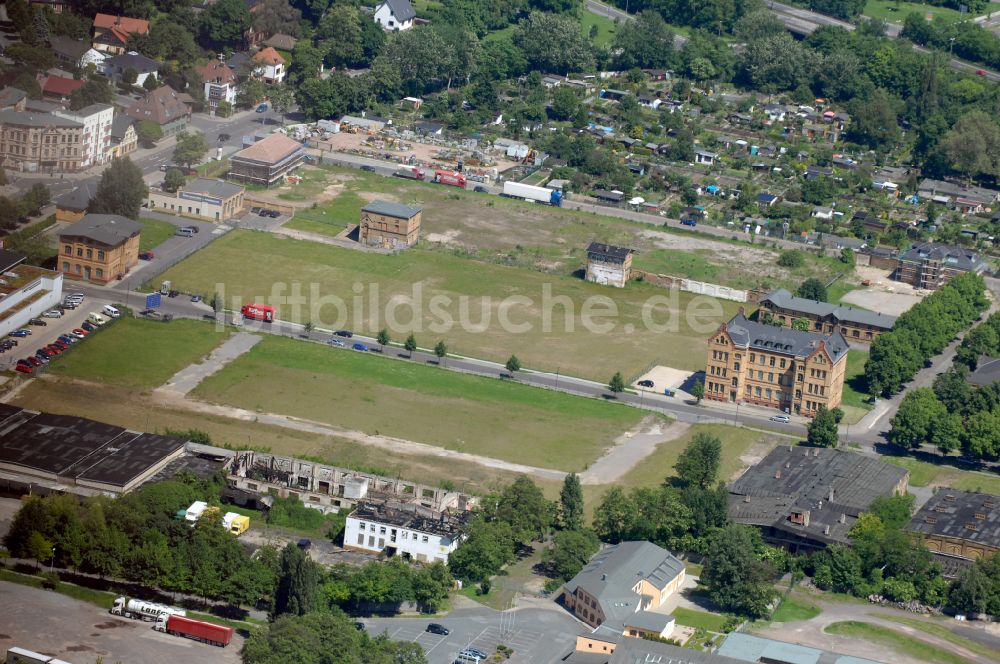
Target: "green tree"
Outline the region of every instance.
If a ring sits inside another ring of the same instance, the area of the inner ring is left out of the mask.
[[[131,91],[136,82],[138,77],[138,73],[136,69],[132,67],[127,67],[122,73],[120,79],[123,87],[127,92]]]
[[[511,355],[506,362],[505,367],[512,378],[515,373],[521,369],[521,365],[519,359],[515,355]]]
[[[700,401],[704,399],[705,393],[704,381],[698,378],[692,386],[691,393],[696,399],[696,404],[700,404]]]
[[[514,42],[524,53],[530,68],[541,71],[563,74],[573,71],[590,71],[595,63],[592,47],[582,33],[575,17],[533,12],[520,23],[514,37]]]
[[[823,282],[815,278],[809,278],[803,282],[797,290],[796,295],[800,297],[821,302],[827,302],[827,290]]]
[[[280,33],[287,34],[294,37],[298,37],[300,33],[300,21],[302,17],[301,11],[291,6],[288,0],[264,0],[255,6],[255,10],[252,14],[252,26],[257,31],[269,35]]]
[[[107,104],[112,102],[115,93],[110,84],[107,80],[96,80],[93,79],[85,81],[84,84],[72,92],[70,96],[70,106],[71,110],[78,110],[90,105],[98,103],[102,103]]]
[[[372,647],[366,634],[357,630],[347,617],[340,611],[323,612],[279,616],[273,623],[252,631],[245,643],[241,654],[243,664],[280,664],[288,662],[311,662],[319,664],[338,662],[360,663],[373,660],[366,659],[372,652]],[[379,662],[396,661],[388,658]]]
[[[390,343],[390,336],[388,331],[386,328],[382,328],[377,335],[376,340],[382,349]]]
[[[275,595],[274,611],[276,615],[286,614],[303,615],[315,610],[317,606],[319,580],[321,576],[320,570],[304,551],[293,543],[289,543],[282,551]]]
[[[839,443],[836,418],[834,414],[824,406],[820,406],[815,417],[810,422],[807,428],[807,440],[809,444],[819,447],[836,447]]]
[[[788,90],[794,90],[805,84],[812,76],[812,55],[801,43],[795,40],[785,30],[764,38],[752,41],[747,44],[741,59],[741,78],[755,88],[771,93]]]
[[[996,176],[1000,175],[1000,128],[992,116],[981,110],[973,110],[960,117],[953,128],[940,139],[939,148],[950,163],[969,180],[978,175]]]
[[[869,511],[880,519],[887,528],[902,529],[908,524],[914,510],[915,495],[906,493],[898,495],[877,497],[870,505]]]
[[[782,34],[786,28],[777,16],[766,9],[762,8],[747,14],[739,19],[734,26],[734,36],[741,41],[747,43],[757,41],[778,34]]]
[[[584,509],[584,501],[582,489],[579,477],[576,473],[570,473],[565,476],[563,485],[560,494],[560,502],[562,527],[567,530],[578,530],[583,527]]]
[[[576,575],[599,549],[600,543],[594,532],[588,529],[566,530],[558,532],[554,537],[552,547],[544,552],[543,559],[548,565],[554,577],[566,581]]]
[[[204,41],[217,49],[228,47],[234,47],[240,44],[244,35],[250,27],[252,22],[251,15],[245,3],[241,0],[219,0],[209,6],[207,10],[201,13],[200,32]]]
[[[115,214],[138,220],[141,207],[146,198],[148,191],[140,169],[127,157],[120,157],[112,160],[111,164],[103,171],[94,196],[88,207],[88,212],[103,214]]]
[[[856,262],[854,250],[849,247],[846,247],[841,250],[840,257],[840,261],[845,264],[852,267],[854,266]]]
[[[638,14],[634,20],[625,22],[617,27],[614,42],[614,49],[618,51],[617,66],[622,69],[643,68],[661,68],[669,65],[673,53],[674,35],[658,11],[646,10]]]
[[[500,493],[489,496],[484,500],[484,511],[491,520],[504,522],[510,525],[514,537],[517,542],[524,544],[543,537],[551,526],[555,512],[554,506],[547,500],[539,487],[527,476],[521,475],[512,483],[504,487]]]
[[[609,381],[608,388],[611,393],[615,395],[624,391],[625,389],[625,385],[624,380],[620,372],[616,372]]]
[[[778,266],[793,268],[802,267],[805,263],[805,254],[799,250],[786,250],[781,253],[777,261]]]
[[[449,557],[448,566],[453,575],[468,582],[477,583],[488,579],[500,571],[503,566],[515,560],[515,548],[516,540],[509,524],[502,521],[489,523],[481,517],[473,520],[470,524],[467,538]]]
[[[160,126],[150,121],[143,120],[135,123],[135,129],[139,142],[145,147],[153,147],[157,141],[161,139],[163,135],[162,130]]]
[[[409,354],[411,358],[413,353],[417,350],[417,343],[414,335],[411,333],[406,339],[404,343],[404,348]]]
[[[328,11],[322,17],[317,28],[317,36],[326,47],[326,55],[325,60],[329,66],[336,67],[355,66],[363,62],[364,51],[363,46],[362,15],[355,6],[343,3],[337,3]]]
[[[176,168],[170,168],[165,174],[163,184],[163,189],[168,192],[175,192],[186,183],[186,179],[181,171]]]
[[[267,85],[258,79],[250,79],[242,83],[239,87],[235,100],[236,106],[240,108],[250,108],[256,105],[266,97],[267,93]]]
[[[142,86],[145,91],[150,92],[157,89],[159,86],[159,82],[156,76],[150,73],[144,80]]]
[[[292,50],[292,60],[288,70],[288,82],[293,85],[318,76],[323,62],[323,52],[308,39],[300,39]]]
[[[443,340],[439,340],[435,346],[434,351],[435,355],[438,359],[440,364],[447,355],[447,346]]]
[[[594,528],[600,539],[613,544],[623,540],[631,530],[636,510],[632,500],[620,487],[614,486],[606,492],[599,506],[595,509],[593,522]]]
[[[284,83],[279,85],[271,86],[269,93],[269,98],[272,108],[284,117],[295,101],[293,89]]]
[[[887,436],[890,442],[905,448],[914,449],[929,441],[931,432],[935,423],[947,417],[946,409],[937,398],[931,388],[916,388],[906,393],[895,415],[890,422],[891,428]]]
[[[53,557],[52,543],[37,531],[32,531],[29,536],[25,546],[25,551],[26,557],[35,559],[38,563],[48,562]]]
[[[884,89],[878,88],[867,99],[857,99],[849,106],[852,117],[849,133],[852,140],[877,150],[887,149],[896,143],[899,135],[898,118],[895,108],[895,102]]]
[[[181,131],[176,136],[176,145],[173,155],[173,162],[182,164],[189,168],[193,164],[197,162],[208,152],[209,148],[207,141],[204,134],[200,132],[195,132]]]
[[[721,460],[721,440],[717,437],[704,432],[698,432],[679,456],[674,466],[679,483],[683,486],[694,486],[704,489],[715,484]]]
[[[773,571],[758,558],[764,547],[758,531],[750,527],[731,523],[711,537],[707,559],[700,578],[705,585],[711,600],[724,610],[757,619],[768,616],[769,606],[777,594],[772,584]]]

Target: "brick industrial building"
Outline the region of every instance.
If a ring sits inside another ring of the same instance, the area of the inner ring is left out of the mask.
[[[100,284],[105,284],[125,274],[137,263],[141,224],[130,219],[118,215],[86,214],[77,222],[62,230],[59,235],[58,270],[68,277],[85,280]]]
[[[705,383],[705,399],[754,404],[813,417],[822,405],[831,410],[841,403],[849,346],[839,331],[829,336],[774,326],[748,320],[742,309],[734,318],[720,326],[716,333],[709,339]]]
[[[422,215],[420,208],[376,199],[362,208],[359,230],[359,242],[368,246],[393,249],[402,249],[415,245],[419,238]]]
[[[592,242],[587,249],[586,281],[623,288],[630,277],[632,261],[633,250],[629,248],[619,247],[596,242]]]
[[[795,296],[785,289],[781,288],[769,294],[759,301],[757,321],[767,323],[765,316],[769,314],[772,321],[790,329],[795,320],[805,320],[809,322],[809,330],[828,335],[838,332],[848,340],[860,342],[870,343],[882,333],[890,330],[896,322],[896,317],[847,306],[832,304]]]
[[[940,488],[921,508],[913,517],[906,529],[921,534],[925,546],[943,559],[950,558],[966,562],[983,558],[1000,552],[1000,496],[962,491],[949,488]],[[965,565],[952,565],[947,563],[943,565],[946,570],[959,568]]]

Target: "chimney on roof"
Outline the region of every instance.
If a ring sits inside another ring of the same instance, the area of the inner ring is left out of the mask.
[[[829,502],[833,502],[834,498],[834,490],[833,486],[831,486],[828,493],[828,500]]]
[[[602,573],[601,578],[602,581],[606,581],[607,580],[607,576],[606,573]]]
[[[775,472],[774,477],[776,479],[780,479],[781,477],[781,471],[780,469]]]
[[[819,500],[817,506],[817,510],[822,509],[823,504],[823,500]]]
[[[846,523],[846,514],[842,513],[841,514],[839,518],[839,523],[844,524]]]
[[[750,499],[751,500],[749,495],[745,495],[743,501],[745,503],[750,503]]]
[[[790,468],[790,462],[786,462],[785,464],[785,468],[787,469]]]
[[[824,528],[824,533],[825,535],[829,535],[830,533],[830,526],[828,525],[827,524]]]

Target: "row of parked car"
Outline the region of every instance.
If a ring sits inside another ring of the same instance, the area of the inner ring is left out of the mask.
[[[110,319],[120,317],[120,310],[107,304],[100,313],[94,312],[90,313],[87,320],[69,332],[60,335],[52,342],[37,350],[34,355],[19,359],[14,367],[17,372],[31,374],[38,368],[42,367],[96,330]],[[84,298],[83,293],[70,293],[65,298],[60,308],[45,312],[43,316],[49,318],[62,318],[66,309],[74,309],[82,305]],[[12,340],[16,346],[16,339],[31,336],[34,331],[29,327],[13,331],[5,342]],[[47,327],[48,323],[43,317],[29,320],[29,325],[35,327]]]
[[[252,207],[250,211],[252,215],[253,214],[263,217],[277,218],[281,216],[281,213],[278,211],[266,208],[258,207]]]

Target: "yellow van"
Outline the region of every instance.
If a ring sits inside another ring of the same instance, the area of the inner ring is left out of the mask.
[[[88,317],[88,321],[94,324],[99,326],[103,326],[108,320],[98,313],[94,312],[91,312]]]

